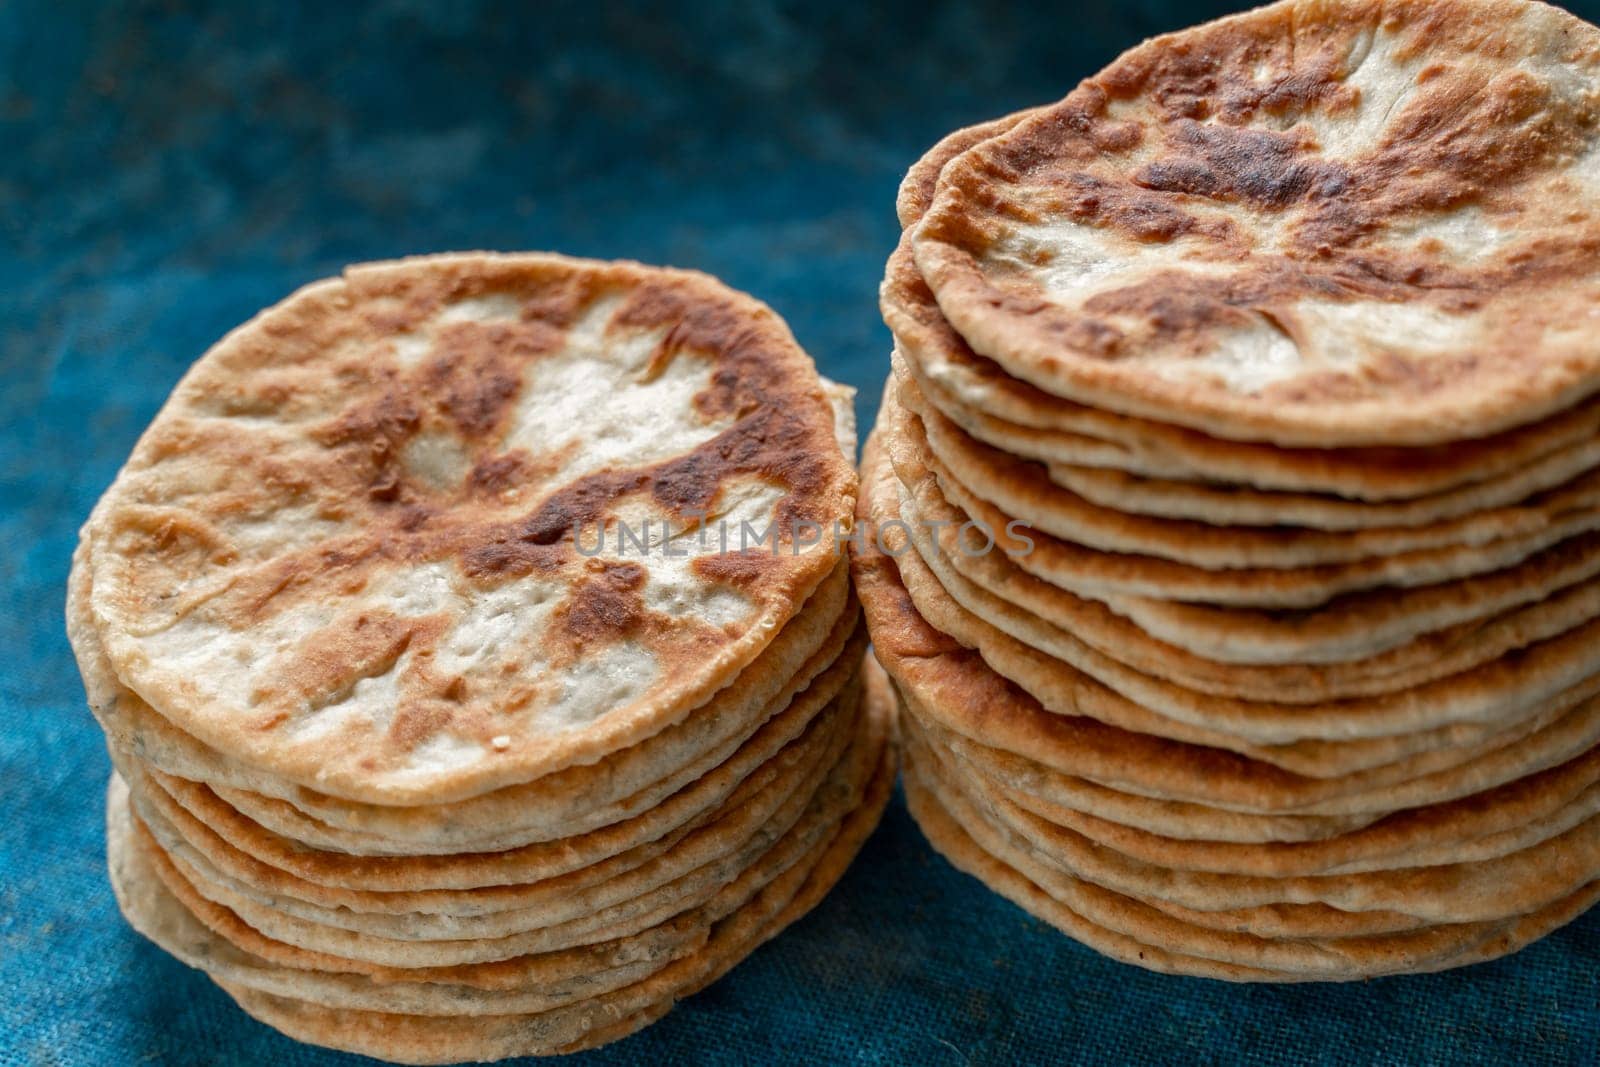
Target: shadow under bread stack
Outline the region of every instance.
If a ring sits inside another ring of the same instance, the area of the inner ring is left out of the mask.
[[[302,290],[220,341],[183,379],[86,525],[70,580],[69,631],[118,772],[108,796],[109,860],[118,899],[133,926],[180,959],[205,971],[250,1013],[298,1039],[409,1063],[478,1060],[591,1048],[646,1026],[811,908],[839,877],[879,817],[894,778],[889,697],[859,674],[866,638],[837,539],[802,534],[848,524],[857,498],[848,392],[825,382],[772,311],[702,275],[540,255],[454,255],[361,266]],[[714,531],[746,524],[772,532],[770,544],[736,552]]]
[[[956,865],[1064,932],[1113,957],[1156,970],[1245,981],[1341,980],[1454,967],[1508,953],[1574,918],[1600,896],[1600,263],[1600,32],[1557,9],[1517,0],[1289,1],[1143,44],[1053,105],[951,135],[911,170],[898,200],[905,236],[888,264],[881,305],[895,339],[894,369],[864,467],[860,518],[877,529],[856,552],[856,580],[877,652],[903,701],[908,800],[928,839]]]

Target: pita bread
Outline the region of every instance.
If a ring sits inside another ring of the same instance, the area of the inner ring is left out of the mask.
[[[900,479],[929,530],[937,533],[950,565],[997,594],[1069,620],[1084,637],[1105,629],[1121,653],[1137,655],[1147,637],[1161,642],[1158,650],[1144,657],[1160,670],[1181,671],[1184,683],[1205,690],[1217,668],[1204,663],[1327,668],[1289,671],[1296,691],[1319,694],[1380,692],[1393,677],[1438,677],[1568,629],[1590,618],[1595,576],[1600,575],[1600,536],[1570,538],[1514,567],[1444,584],[1350,594],[1304,610],[1266,610],[1104,594],[1072,567],[1076,547],[1024,530],[1029,542],[996,536],[1006,550],[975,554],[961,530],[973,517],[944,497],[933,459],[920,454],[910,442],[890,438],[888,449]],[[1026,569],[1022,554],[1055,556],[1040,568],[1055,579],[1047,582]],[[1076,552],[1091,571],[1099,554]],[[1288,680],[1264,671],[1263,685]],[[1124,567],[1136,567],[1145,561],[1123,556]],[[1256,572],[1252,576],[1283,578],[1282,572]],[[1113,613],[1096,608],[1102,600]]]
[[[1072,497],[1101,509],[1165,519],[1188,520],[1219,526],[1292,526],[1327,531],[1416,526],[1461,518],[1480,511],[1510,507],[1576,479],[1600,464],[1600,435],[1585,439],[1495,479],[1471,483],[1435,494],[1391,502],[1352,500],[1334,495],[1253,489],[1246,484],[1164,478],[1120,470],[1110,463],[1083,463],[1081,438],[1056,451],[1039,434],[997,425],[997,421],[980,412],[949,409],[947,401],[925,385],[898,350],[890,357],[900,393],[941,414],[956,430],[984,446],[1043,465],[1046,477]]]
[[[1346,912],[1317,903],[1197,910],[1130,893],[1112,891],[1057,867],[1028,840],[994,817],[985,800],[953,781],[934,753],[911,745],[911,766],[937,793],[941,805],[981,847],[1007,862],[1064,903],[1111,928],[1207,958],[1292,971],[1327,981],[1369,974],[1374,950],[1389,958],[1403,953],[1406,970],[1432,959],[1452,956],[1493,933],[1500,922],[1436,924],[1395,911]]]
[[[1227,711],[1272,714],[1271,706],[1235,702],[1219,705],[1219,724],[1204,721],[1210,702],[1198,695],[1169,692],[1196,714],[1168,716],[1159,703],[1151,707],[1119,691],[1117,684],[1138,679],[1084,648],[1063,631],[1051,630],[1040,649],[1015,639],[1008,630],[993,627],[947,595],[948,583],[956,576],[937,574],[916,551],[905,551],[897,561],[900,577],[916,609],[937,628],[979,652],[987,664],[1038,700],[1047,710],[1064,716],[1086,715],[1118,727],[1160,737],[1232,751],[1293,772],[1321,778],[1387,768],[1404,760],[1412,773],[1453,766],[1546,726],[1594,695],[1600,683],[1579,685],[1551,700],[1526,717],[1479,723],[1451,723],[1427,730],[1361,738],[1311,739],[1272,744],[1257,743],[1226,730]],[[1053,647],[1076,659],[1088,661],[1092,674],[1054,657]],[[1016,610],[985,595],[981,607],[1015,615]],[[1279,709],[1291,722],[1301,710],[1309,720],[1317,715],[1318,708]]]
[[[1600,875],[1600,820],[1590,820],[1522,850],[1485,860],[1330,875],[1263,877],[1190,871],[1145,863],[1089,842],[1086,838],[1030,814],[989,793],[982,798],[987,810],[1032,845],[1036,856],[1070,874],[1123,894],[1167,900],[1197,910],[1229,910],[1285,904],[1322,904],[1348,912],[1397,911],[1441,924],[1495,921],[1535,911],[1582,889]]]
[[[283,967],[365,975],[385,983],[435,982],[506,991],[580,978],[586,973],[658,958],[692,941],[696,926],[704,927],[706,912],[685,910],[669,921],[637,934],[560,952],[519,956],[499,961],[444,967],[392,967],[308,950],[267,938],[232,912],[200,895],[158,848],[149,848],[155,869],[188,909],[215,933],[246,951]],[[892,706],[870,697],[858,726],[850,760],[843,761],[859,771],[863,754],[881,753],[880,769],[891,756],[881,742],[892,725],[888,720]],[[737,903],[738,890],[728,889],[719,894],[721,901]],[[127,794],[120,782],[113,782],[113,810],[118,793]],[[139,834],[154,844],[141,824],[134,820]],[[804,799],[822,804],[821,793]],[[781,855],[793,857],[792,846]],[[777,868],[768,863],[768,873]]]
[[[913,233],[915,259],[945,315],[973,348],[1056,396],[1232,437],[1298,446],[1424,445],[1485,435],[1546,417],[1592,394],[1600,382],[1585,323],[1598,289],[1588,248],[1595,166],[1592,82],[1600,50],[1595,28],[1558,9],[1519,0],[1291,0],[1154,40],[1127,53],[1060,102],[957,157],[942,170],[933,204]]]
[[[1281,982],[1310,980],[1311,976],[1192,956],[1140,940],[1091,921],[1038,886],[1013,867],[980,848],[940,804],[935,795],[907,773],[907,803],[929,842],[959,869],[970,874],[1032,914],[1092,948],[1115,959],[1159,972],[1236,981]],[[1500,933],[1481,942],[1468,952],[1419,966],[1385,968],[1381,973],[1400,968],[1415,973],[1467,965],[1511,953],[1575,918],[1600,898],[1600,885],[1593,885],[1542,911],[1508,923]]]
[[[840,874],[878,819],[893,782],[893,755],[880,743],[890,710],[881,705],[867,718],[879,724],[871,782],[858,781],[847,815],[801,861],[774,874],[749,872],[723,892],[719,906],[703,913],[700,939],[666,953],[615,966],[591,983],[550,989],[522,988],[487,993],[481,988],[430,982],[406,985],[338,973],[286,969],[184,917],[185,907],[150,884],[148,861],[160,854],[125,847],[129,835],[117,832],[118,802],[115,787],[109,807],[111,863],[120,901],[133,924],[186,961],[206,969],[249,1010],[299,1039],[380,1055],[401,1062],[446,1062],[585,1047],[618,1037],[660,1016],[675,1000],[711,982],[761,942],[814,906]],[[755,917],[762,917],[756,937],[735,939],[729,931],[750,929]],[[258,937],[245,939],[255,948],[264,944]],[[558,1033],[565,1042],[546,1048]],[[522,1042],[508,1052],[506,1041]]]
[[[1245,981],[1343,980],[1456,967],[1516,950],[1600,899],[1600,666],[1589,651],[1600,621],[1600,363],[1587,353],[1585,321],[1600,289],[1591,254],[1600,226],[1583,205],[1600,194],[1599,31],[1542,5],[1464,0],[1289,0],[1139,46],[1058,103],[950,135],[911,168],[896,204],[906,233],[888,265],[880,302],[896,343],[878,438],[868,443],[852,566],[876,651],[904,701],[909,806],[937,849],[1033,913],[1114,957],[1164,971]]]
[[[1562,527],[1546,527],[1533,535],[1470,547],[1442,548],[1312,567],[1209,569],[1154,556],[1091,549],[1038,528],[1011,525],[1017,519],[971,491],[928,450],[920,421],[902,408],[887,407],[888,418],[903,429],[890,436],[903,441],[938,478],[941,496],[994,536],[997,546],[1035,575],[1085,597],[1105,601],[1131,615],[1151,600],[1261,609],[1310,609],[1329,604],[1335,598],[1380,589],[1431,587],[1512,568],[1567,538]],[[1434,599],[1454,603],[1456,598],[1434,594]],[[1161,618],[1161,612],[1151,609],[1144,612]]]
[[[1003,422],[982,411],[969,410],[940,390],[896,349],[890,360],[901,389],[937,411],[963,434],[990,448],[1043,464],[1046,476],[1069,494],[1100,509],[1225,526],[1305,526],[1314,530],[1364,530],[1378,526],[1419,526],[1517,504],[1571,481],[1600,464],[1600,434],[1585,438],[1498,477],[1400,501],[1360,501],[1331,494],[1252,489],[1250,483],[1159,477],[1121,468],[1119,447],[1076,435],[1058,438]]]
[[[496,852],[412,857],[369,857],[312,849],[257,824],[204,788],[145,769],[179,805],[236,851],[302,881],[330,888],[384,893],[473,890],[543,881],[586,870],[625,854],[635,858],[730,801],[753,779],[775,769],[773,760],[792,758],[791,749],[803,738],[824,702],[808,699],[798,701],[766,724],[730,758],[687,787],[631,819],[583,834]]]
[[[1488,515],[1497,515],[1513,507],[1534,505],[1544,494],[1580,478],[1600,463],[1600,435],[1498,480],[1474,483],[1442,494],[1385,504],[1306,494],[1296,494],[1144,477],[1117,471],[1054,463],[1045,466],[1050,481],[1096,507],[1157,518],[1196,521],[1224,527],[1294,526],[1322,531],[1360,531],[1388,527],[1420,527],[1452,521],[1464,529],[1481,526]]]
[[[543,256],[466,255],[363,266],[307,288],[228,336],[188,372],[97,509],[87,560],[93,621],[116,676],[183,731],[245,763],[327,794],[378,804],[446,803],[520,783],[633,745],[684,718],[750,664],[835,566],[834,545],[800,545],[799,524],[848,520],[855,477],[840,450],[832,394],[773,312],[701,275]],[[715,520],[774,527],[783,552],[745,554],[735,566],[700,529]],[[581,525],[612,529],[611,548],[592,556],[574,538]],[[628,553],[620,522],[661,547]]]
[[[855,491],[851,391],[824,381],[772,311],[702,275],[549,256],[466,254],[362,266],[302,291],[229,335],[189,371],[83,529],[68,583],[68,632],[118,772],[108,796],[108,861],[123,913],[142,932],[295,1036],[403,1059],[449,1060],[587,1048],[631,1033],[725,970],[821,898],[878,820],[895,773],[890,702],[859,678],[866,639],[837,536],[850,532]],[[759,545],[731,551],[727,527]]]
[[[899,512],[919,556],[939,577],[940,585],[966,608],[994,621],[993,611],[1023,611],[1064,630],[1101,653],[1136,670],[1198,692],[1260,700],[1290,699],[1311,702],[1366,696],[1408,688],[1477,667],[1518,649],[1559,635],[1600,615],[1600,582],[1589,581],[1559,592],[1547,600],[1485,620],[1426,634],[1365,659],[1325,664],[1238,664],[1213,661],[1153,637],[1106,605],[1079,596],[1025,572],[1002,552],[973,553],[963,540],[965,515],[942,500],[935,477],[909,455],[897,467],[916,482],[895,486]],[[973,601],[991,602],[997,597],[1005,604],[986,611]],[[1224,627],[1228,615],[1219,609],[1212,625]]]
[[[473,889],[379,891],[320,885],[263,862],[235,847],[173,800],[170,793],[141,773],[136,762],[118,769],[135,794],[141,819],[169,853],[192,851],[220,878],[261,902],[286,899],[286,911],[316,920],[317,913],[295,911],[297,901],[341,913],[323,920],[334,926],[367,915],[405,915],[415,927],[431,918],[453,935],[485,917],[539,909],[542,916],[572,917],[630,896],[727,855],[753,835],[800,813],[789,806],[814,794],[822,774],[836,762],[853,732],[838,726],[841,710],[821,715],[802,736],[749,775],[721,806],[681,827],[589,865],[532,882],[505,881],[510,866],[491,853],[480,858],[481,880],[492,883]],[[581,855],[581,840],[567,847]]]
[[[1128,418],[1104,430],[1132,437],[1131,443],[1051,428],[1046,412],[1037,416],[1046,426],[1023,425],[996,416],[1006,405],[991,399],[986,409],[959,398],[957,389],[1003,394],[1015,380],[987,382],[981,390],[948,366],[956,360],[921,357],[941,371],[939,378],[906,355],[907,340],[896,334],[893,369],[966,434],[991,447],[1045,464],[1052,481],[1100,506],[1166,517],[1251,525],[1269,525],[1285,520],[1329,530],[1449,519],[1476,508],[1505,506],[1569,481],[1600,461],[1600,405],[1592,399],[1547,420],[1491,438],[1435,448],[1440,453],[1463,452],[1481,466],[1452,472],[1441,461],[1420,461],[1403,449],[1344,449],[1315,451],[1313,463],[1295,450],[1217,439]],[[1168,434],[1195,453],[1169,457],[1151,445]],[[1423,492],[1398,495],[1420,465],[1437,486],[1422,481]],[[1068,417],[1075,423],[1094,423],[1088,412],[1112,422],[1119,417],[1086,408]],[[1512,462],[1523,453],[1533,453],[1523,463]]]
[[[811,866],[797,866],[762,891],[751,905],[718,924],[701,953],[668,965],[651,978],[591,1006],[556,1017],[478,1016],[469,1029],[433,1017],[331,1010],[315,1002],[286,999],[219,982],[250,1013],[296,1038],[399,1062],[424,1063],[493,1060],[522,1055],[567,1053],[621,1038],[665,1014],[674,1004],[711,984],[759,946],[811,910],[839,878],[875,821],[851,816]],[[880,809],[890,793],[892,774],[884,774],[863,808],[867,814]]]
[[[1053,866],[1025,840],[989,820],[958,791],[940,790],[937,801],[978,846],[1023,874],[1060,903],[1107,929],[1205,960],[1295,974],[1302,980],[1347,980],[1389,973],[1412,973],[1450,965],[1511,930],[1521,916],[1482,921],[1409,926],[1401,919],[1398,929],[1382,932],[1388,915],[1371,922],[1365,914],[1343,914],[1327,909],[1311,913],[1280,908],[1270,921],[1293,931],[1306,931],[1325,921],[1333,929],[1329,934],[1293,933],[1288,936],[1264,936],[1243,930],[1190,923],[1131,894],[1118,893]],[[1565,913],[1572,897],[1594,898],[1588,885],[1547,907]],[[920,763],[913,757],[913,773],[920,773]]]
[[[1560,642],[1528,655],[1529,676],[1519,676],[1514,669],[1521,661],[1498,660],[1475,671],[1400,693],[1314,705],[1249,702],[1193,693],[1127,669],[1059,628],[1049,626],[1000,599],[968,585],[960,587],[986,611],[1006,617],[1004,630],[991,626],[952,600],[947,590],[959,578],[943,566],[936,551],[925,560],[912,545],[897,555],[897,576],[920,615],[965,646],[977,649],[988,664],[1059,716],[1087,715],[1126,729],[1235,751],[1301,774],[1328,777],[1384,767],[1410,757],[1437,753],[1427,770],[1458,763],[1552,721],[1594,696],[1600,685],[1585,669],[1583,631],[1575,632],[1576,655],[1555,651]],[[889,478],[875,459],[863,472],[863,520],[879,531],[898,519]],[[1538,680],[1546,655],[1566,666],[1551,677],[1555,689],[1541,693]],[[1465,715],[1476,701],[1485,710],[1481,719],[1435,717]],[[1025,634],[1037,648],[1013,638]],[[1563,689],[1557,677],[1572,683]],[[1425,769],[1413,761],[1412,772]]]
[[[1473,633],[1475,624],[1525,607],[1535,610],[1559,595],[1564,603],[1573,603],[1563,592],[1600,575],[1600,537],[1588,535],[1564,541],[1512,567],[1443,583],[1409,588],[1379,588],[1337,597],[1316,607],[1302,610],[1257,609],[1112,596],[1107,602],[1149,634],[1217,662],[1250,664],[1337,663],[1379,656],[1422,636],[1439,633],[1447,643],[1453,635]]]
[[[975,743],[984,758],[1006,764],[1000,774],[1019,784],[1031,777],[1065,774],[1138,795],[1253,813],[1338,816],[1382,814],[1468,795],[1562,763],[1600,741],[1600,700],[1589,700],[1547,722],[1533,719],[1466,759],[1447,749],[1336,777],[1313,778],[1213,747],[1186,744],[1112,726],[1088,717],[1049,712],[1031,695],[987,666],[980,655],[929,625],[916,609],[892,560],[869,538],[852,547],[852,570],[878,658],[919,718]],[[883,480],[874,474],[883,461],[875,437],[867,448],[861,521],[870,521],[870,495]]]
[[[931,739],[944,736],[913,719],[907,727],[925,747],[935,748],[946,773],[970,784],[978,795],[997,797],[1096,844],[1143,861],[1182,870],[1274,877],[1374,872],[1404,867],[1440,866],[1499,858],[1545,842],[1591,819],[1600,805],[1600,754],[1590,751],[1559,767],[1456,801],[1407,809],[1353,830],[1320,840],[1261,844],[1172,838],[1126,826],[1070,809],[989,776],[977,765]]]
[[[1006,116],[960,129],[943,137],[909,168],[897,191],[896,214],[902,227],[908,227],[919,221],[931,203],[939,173],[950,159],[979,143],[1010,129],[1024,118],[1032,114],[1034,110],[1025,110]]]
[[[597,826],[663,797],[715,765],[804,688],[814,705],[832,695],[850,674],[864,638],[858,627],[858,614],[843,566],[818,589],[804,611],[774,639],[772,650],[742,675],[742,686],[725,691],[678,724],[649,739],[588,766],[572,768],[517,786],[448,805],[398,808],[348,803],[262,774],[182,733],[109,675],[92,630],[84,626],[76,643],[90,703],[113,748],[125,750],[180,778],[210,782],[250,815],[310,844],[355,853],[413,855],[508,849],[555,836],[572,836],[580,819]],[[88,572],[79,568],[69,589],[69,616],[77,619]],[[798,671],[784,677],[777,666],[819,643]],[[308,818],[296,804],[317,813]]]
[[[332,1004],[354,1007],[365,977],[350,970],[320,970],[290,964],[252,951],[256,947],[274,957],[284,956],[287,946],[277,949],[221,908],[193,894],[180,902],[156,871],[165,861],[157,845],[130,816],[127,795],[114,783],[108,808],[108,864],[120,906],[136,929],[192,967],[206,962],[219,974],[236,973],[236,965],[253,966],[270,988],[288,993],[300,982],[317,983]],[[637,937],[498,964],[431,971],[392,969],[369,976],[398,1005],[438,1004],[441,994],[453,994],[469,1012],[476,1005],[521,1004],[554,1006],[606,990],[607,984],[653,973],[670,960],[694,952],[705,940],[704,924],[695,924],[700,913],[688,912],[669,923]],[[422,995],[414,997],[411,990],[420,985]],[[340,968],[338,961],[317,960]]]
[[[1333,874],[1482,861],[1507,855],[1565,833],[1600,812],[1597,761],[1592,750],[1564,765],[1462,800],[1405,810],[1333,839],[1276,846],[1167,838],[1067,809],[1021,792],[998,788],[1004,799],[1033,814],[1135,858],[1185,869],[1274,877],[1289,874]]]
[[[945,319],[912,258],[909,232],[891,256],[879,303],[891,331],[902,369],[939,410],[973,437],[997,448],[1044,462],[1110,470],[1143,477],[1190,482],[1214,482],[1258,489],[1315,492],[1368,502],[1401,501],[1499,481],[1513,485],[1552,486],[1581,470],[1600,426],[1600,402],[1591,399],[1541,421],[1482,438],[1418,447],[1377,446],[1329,449],[1298,449],[1213,437],[1179,426],[1128,416],[1053,396],[1011,376],[993,362],[975,353]]]
[[[196,872],[199,878],[255,905],[271,908],[300,920],[390,940],[413,941],[486,940],[570,922],[636,900],[669,885],[686,887],[685,876],[712,877],[786,833],[800,818],[826,773],[837,764],[857,731],[853,727],[857,701],[854,695],[820,720],[811,759],[789,776],[772,782],[739,811],[710,819],[651,854],[619,864],[606,863],[540,883],[499,886],[461,902],[462,894],[381,894],[344,891],[332,900],[326,889],[247,866],[241,873],[235,856],[225,854],[223,866],[213,862],[216,842],[198,834],[192,820],[180,823],[167,822],[158,805],[147,805],[136,785],[134,796],[141,820],[179,866]]]
[[[1131,417],[1055,397],[1011,376],[993,362],[975,353],[944,318],[915,264],[908,232],[890,258],[880,302],[896,339],[896,371],[910,374],[921,391],[948,417],[973,436],[1004,451],[1046,462],[1160,479],[1318,493],[1371,502],[1424,497],[1478,484],[1510,503],[1517,484],[1547,489],[1592,464],[1583,456],[1600,432],[1600,404],[1590,400],[1542,421],[1483,438],[1415,448],[1384,446],[1330,449],[1294,449],[1212,437],[1178,426]],[[934,200],[938,177],[947,163],[970,148],[1006,132],[1043,109],[1033,109],[954,132],[937,143],[907,173],[896,202],[902,227],[915,227]]]
[[[1120,791],[1085,778],[1046,773],[1035,764],[1034,773],[1014,776],[1037,792],[1014,791],[1017,800],[1047,819],[1060,810],[1070,810],[1177,840],[1247,843],[1322,841],[1341,834],[1356,832],[1384,817],[1376,814],[1325,816],[1244,812]],[[1001,753],[985,761],[981,747],[932,723],[918,720],[920,732],[939,736],[942,749],[979,773],[990,773],[1002,787],[1014,778],[1005,774],[1007,758]]]
[[[1085,714],[1144,732],[1228,748],[1305,773],[1332,776],[1447,747],[1466,750],[1523,729],[1526,722],[1547,723],[1600,692],[1587,651],[1594,634],[1586,627],[1519,654],[1410,689],[1302,705],[1303,694],[1289,694],[1291,700],[1243,700],[1197,692],[1134,671],[1092,649],[1070,633],[976,588],[942,565],[943,556],[932,556],[945,573],[936,573],[918,553],[909,550],[898,558],[899,573],[919,611],[940,629],[981,652],[988,663],[1059,714]]]
[[[1360,563],[1375,559],[1401,560],[1420,570],[1458,576],[1476,572],[1459,560],[1483,558],[1513,564],[1559,540],[1600,528],[1600,471],[1588,470],[1571,482],[1513,506],[1477,512],[1453,520],[1420,526],[1328,531],[1283,527],[1218,526],[1208,522],[1153,518],[1100,507],[1056,484],[1044,468],[975,441],[919,397],[910,382],[897,382],[896,397],[915,417],[928,450],[950,477],[1007,515],[1056,537],[1102,551],[1139,553],[1207,569],[1246,568],[1284,569]]]

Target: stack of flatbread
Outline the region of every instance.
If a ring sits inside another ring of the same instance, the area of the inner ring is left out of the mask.
[[[951,135],[913,168],[900,193],[904,238],[889,264],[881,301],[896,342],[893,373],[863,473],[861,515],[877,528],[857,553],[857,585],[877,651],[904,703],[909,803],[928,837],[951,861],[1041,918],[1112,957],[1162,971],[1252,981],[1338,980],[1451,967],[1508,953],[1575,917],[1600,894],[1600,106],[1600,32],[1559,10],[1521,0],[1300,0],[1144,43],[1054,105]]]
[[[857,492],[847,392],[824,382],[776,314],[702,275],[544,256],[457,255],[362,266],[307,288],[227,336],[186,375],[87,524],[71,576],[69,631],[117,769],[108,801],[109,863],[119,902],[132,925],[181,960],[205,971],[250,1013],[298,1039],[410,1063],[480,1060],[588,1048],[633,1032],[715,978],[814,905],[840,875],[878,819],[894,777],[886,692],[863,692],[864,631],[838,541],[813,532],[849,526]],[[729,533],[748,523],[767,537],[746,549]]]

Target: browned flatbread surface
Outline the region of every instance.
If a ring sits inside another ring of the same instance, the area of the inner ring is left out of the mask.
[[[1594,392],[1600,372],[1583,323],[1600,285],[1590,248],[1596,237],[1593,74],[1600,59],[1600,33],[1557,8],[1515,0],[1291,0],[1145,43],[1007,132],[971,148],[947,165],[912,242],[916,259],[943,312],[968,343],[1018,377],[1069,399],[1235,437],[1292,445],[1428,444],[1488,434],[1546,416]]]

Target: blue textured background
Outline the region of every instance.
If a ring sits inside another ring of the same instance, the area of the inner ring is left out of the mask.
[[[226,329],[305,282],[362,259],[459,248],[551,249],[704,268],[774,304],[827,374],[860,387],[862,417],[874,411],[889,341],[875,310],[875,284],[896,234],[891,202],[900,173],[932,140],[956,126],[1055,97],[1140,37],[1240,5],[1151,0],[1060,3],[1048,18],[994,4],[714,3],[649,7],[387,3],[81,6],[38,0],[0,0],[0,767],[0,1063],[351,1062],[286,1040],[238,1013],[223,994],[134,935],[119,919],[103,873],[100,796],[108,765],[62,634],[63,581],[77,526],[181,371]],[[1338,987],[1254,988],[1160,977],[1104,961],[992,896],[929,852],[898,802],[844,883],[815,914],[645,1034],[583,1059],[590,1063],[863,1061],[953,1064],[1055,1060],[1087,1062],[1597,1062],[1600,1058],[1600,911],[1512,959],[1451,974]],[[1600,2],[1571,5],[1593,18]]]

